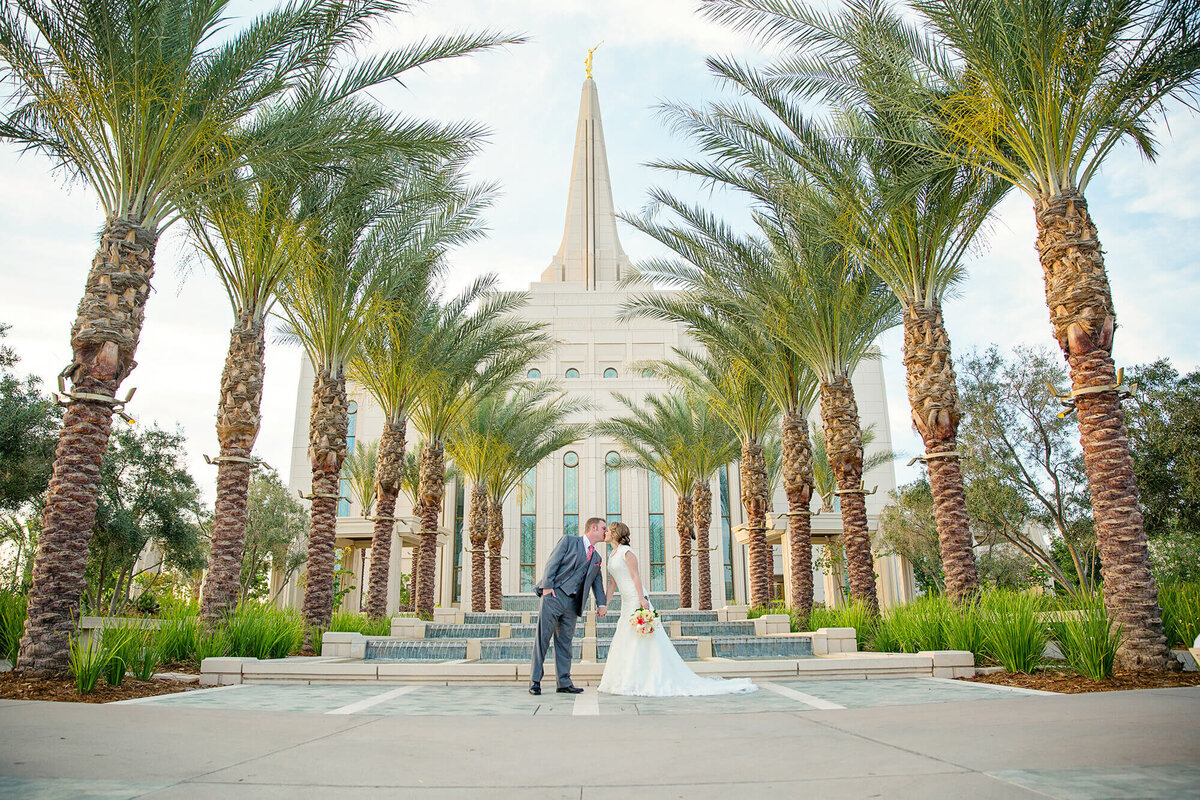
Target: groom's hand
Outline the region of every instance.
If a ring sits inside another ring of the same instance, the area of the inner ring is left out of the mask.
[[[607,606],[599,606],[597,613],[598,617],[602,618],[606,616],[607,612]]]
[[[556,596],[553,588],[547,588],[543,590],[543,595],[547,594],[552,597]]]

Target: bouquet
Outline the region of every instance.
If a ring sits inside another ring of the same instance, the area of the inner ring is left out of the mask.
[[[656,610],[644,607],[639,607],[634,613],[630,619],[635,631],[645,636],[651,635],[654,631],[659,618],[659,614]]]

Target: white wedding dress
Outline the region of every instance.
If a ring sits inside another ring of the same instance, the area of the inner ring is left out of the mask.
[[[653,634],[644,635],[635,631],[630,620],[641,603],[625,555],[631,549],[626,545],[619,545],[609,557],[609,571],[614,580],[622,602],[615,632],[608,653],[599,691],[612,694],[657,697],[715,695],[751,692],[758,688],[748,679],[709,678],[696,675],[677,653],[664,628],[664,620],[657,620]]]

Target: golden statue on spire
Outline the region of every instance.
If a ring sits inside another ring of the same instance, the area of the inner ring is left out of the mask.
[[[592,79],[592,67],[593,53],[603,44],[603,40],[592,48],[588,49],[588,54],[585,60],[585,64],[586,76],[588,79]]]

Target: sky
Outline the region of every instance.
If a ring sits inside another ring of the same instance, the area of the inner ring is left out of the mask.
[[[420,118],[481,121],[491,132],[471,170],[478,179],[499,182],[502,192],[488,216],[489,237],[455,253],[452,280],[457,286],[484,272],[497,272],[504,288],[521,289],[540,277],[561,239],[577,111],[587,49],[603,41],[593,60],[617,210],[635,212],[644,206],[649,188],[658,184],[708,202],[737,219],[736,201],[698,191],[696,185],[644,166],[648,161],[693,152],[664,126],[656,108],[665,101],[699,104],[722,94],[704,64],[708,54],[762,58],[753,43],[694,14],[695,0],[504,0],[458,0],[418,5],[379,31],[371,47],[386,48],[440,33],[479,28],[525,33],[530,42],[479,56],[436,64],[396,85],[373,89],[371,97],[391,108]],[[1200,266],[1194,239],[1200,231],[1200,119],[1178,105],[1155,127],[1161,145],[1157,163],[1149,164],[1130,147],[1113,153],[1086,193],[1103,245],[1119,323],[1114,356],[1119,366],[1167,357],[1183,372],[1200,366],[1195,315],[1200,306]],[[70,358],[69,333],[104,218],[94,196],[83,184],[67,184],[47,160],[0,142],[0,320],[12,326],[5,341],[23,359],[17,370],[40,375],[49,389]],[[214,427],[218,387],[233,316],[217,279],[192,254],[178,231],[170,230],[157,247],[155,276],[134,371],[121,390],[138,387],[128,411],[141,422],[183,430],[191,470],[210,500],[217,472],[202,459],[218,451]],[[968,258],[969,278],[944,310],[956,354],[996,344],[1052,347],[1030,201],[1015,191],[1000,206],[986,238]],[[261,430],[256,453],[288,477],[301,351],[286,344],[269,344]],[[920,474],[903,464],[923,449],[911,426],[898,331],[881,337],[891,430],[900,483]],[[651,241],[622,223],[622,243],[634,262],[660,252]],[[230,5],[236,24],[243,24],[265,3],[243,0]]]

